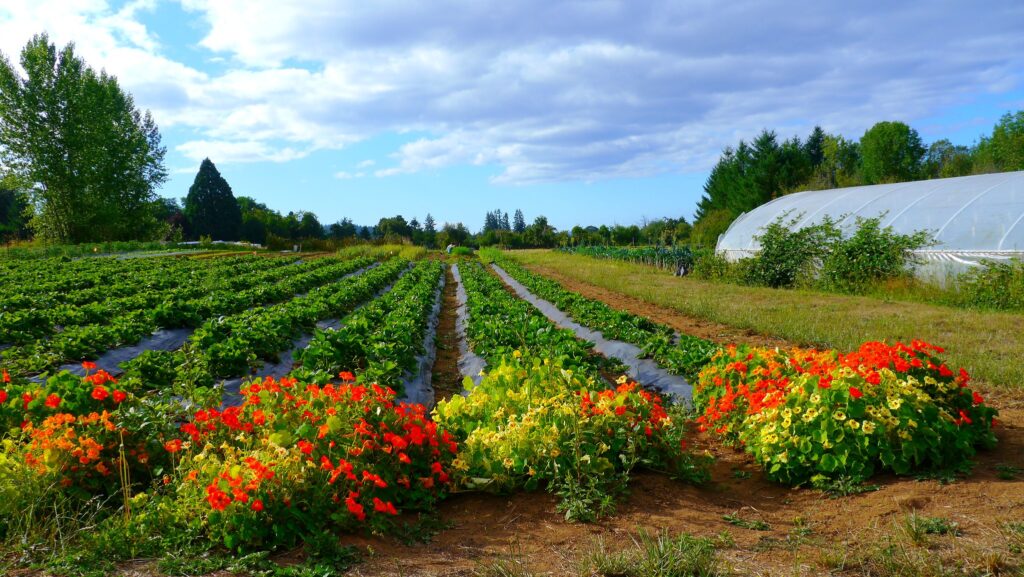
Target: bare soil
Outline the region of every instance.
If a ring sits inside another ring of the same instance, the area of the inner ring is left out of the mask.
[[[458,368],[459,352],[459,346],[456,330],[456,310],[457,306],[456,291],[456,283],[450,267],[447,267],[445,285],[442,295],[442,305],[438,321],[437,332],[435,340],[436,352],[432,381],[435,391],[435,402],[459,393],[462,389],[462,377]]]

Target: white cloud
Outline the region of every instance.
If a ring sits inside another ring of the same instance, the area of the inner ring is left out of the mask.
[[[266,0],[181,0],[182,6],[207,27],[201,43],[202,61],[217,62],[216,73],[174,61],[156,36],[139,21],[156,0],[142,0],[115,7],[102,0],[6,0],[0,11],[0,50],[15,55],[33,31],[48,30],[56,43],[74,40],[86,61],[114,72],[142,106],[152,108],[162,126],[183,128],[196,136],[174,148],[193,161],[210,155],[218,162],[287,162],[321,150],[337,149],[378,134],[418,132],[433,135],[401,146],[387,167],[365,160],[339,179],[369,173],[380,176],[435,170],[452,165],[495,165],[500,183],[583,180],[707,170],[723,147],[768,127],[785,136],[804,134],[815,124],[855,137],[876,121],[887,119],[919,120],[976,97],[1021,89],[1024,55],[1024,10],[1013,0],[989,2],[982,11],[967,1],[946,3],[940,9],[927,2],[854,4],[733,2],[646,0],[482,2],[475,0],[344,2],[313,0],[297,3]]]
[[[259,141],[191,140],[175,147],[176,150],[191,160],[200,161],[206,158],[210,158],[221,164],[234,163],[267,162],[281,163],[302,158],[309,154],[311,150],[299,150],[289,147],[275,147],[268,143]]]

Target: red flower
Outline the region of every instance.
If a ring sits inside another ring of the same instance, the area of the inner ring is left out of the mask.
[[[82,361],[82,366],[86,371],[90,371],[96,369],[97,365],[93,362],[87,361]]]
[[[0,403],[3,403],[7,401],[8,397],[8,393],[4,390],[0,390]]]
[[[403,452],[398,454],[398,458],[401,463],[407,464],[411,464],[411,460],[407,454]]]
[[[164,444],[164,448],[170,453],[175,453],[179,452],[182,448],[182,441],[179,439],[175,439]]]
[[[973,404],[975,405],[979,405],[983,403],[984,403],[984,399],[979,393],[975,392],[973,392]]]
[[[355,381],[355,377],[353,373],[346,371],[344,371],[339,374],[339,378],[340,378],[345,382],[351,382]]]
[[[46,397],[45,404],[46,406],[52,408],[57,408],[61,402],[61,398],[56,394],[52,393]]]
[[[392,515],[398,515],[398,512],[395,507],[390,501],[386,502],[374,496],[373,502],[375,511]]]
[[[6,384],[7,384],[11,382],[11,378],[9,374],[5,368],[2,372],[2,382]]]
[[[96,400],[101,401],[105,400],[109,395],[109,393],[106,388],[101,385],[96,385],[93,390],[91,394],[92,398]]]
[[[615,413],[617,416],[621,416],[625,414],[627,410],[627,406],[622,405],[617,407],[616,406]]]
[[[124,392],[119,390],[115,390],[112,397],[114,402],[118,404],[122,402],[127,398],[127,394]]]
[[[345,501],[347,508],[359,521],[363,521],[366,517],[364,509],[362,505],[354,500],[359,496],[358,493],[351,492]]]
[[[23,406],[23,410],[27,410],[28,406],[32,401],[33,400],[33,396],[29,393],[24,393],[22,396]]]
[[[312,443],[304,439],[298,441],[297,445],[302,453],[309,455],[312,453],[314,447]]]
[[[264,505],[261,499],[254,499],[251,504],[250,507],[252,511],[259,512],[264,510]]]
[[[850,396],[855,399],[860,399],[863,395],[862,391],[861,391],[855,387],[850,387],[849,390]]]

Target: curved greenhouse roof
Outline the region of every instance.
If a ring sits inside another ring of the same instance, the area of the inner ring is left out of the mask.
[[[938,244],[919,252],[930,260],[947,261],[972,264],[983,258],[1004,258],[1024,255],[1024,171],[794,193],[776,199],[740,216],[718,240],[717,249],[733,260],[751,255],[760,248],[755,236],[761,234],[763,228],[781,216],[798,219],[798,228],[820,222],[826,216],[832,216],[846,232],[855,227],[856,217],[882,217],[881,223],[903,234],[925,229],[932,232]]]

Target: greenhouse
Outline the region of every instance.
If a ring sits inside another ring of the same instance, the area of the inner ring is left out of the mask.
[[[881,217],[882,226],[891,226],[898,232],[907,234],[925,229],[934,235],[936,245],[916,252],[927,262],[920,270],[925,275],[965,269],[987,259],[999,260],[1024,257],[1024,171],[794,193],[776,199],[740,216],[718,240],[717,249],[731,261],[751,256],[759,249],[758,237],[764,227],[781,217],[786,221],[796,219],[798,228],[818,223],[827,216],[836,220],[844,231],[852,231],[858,217],[866,218]]]

